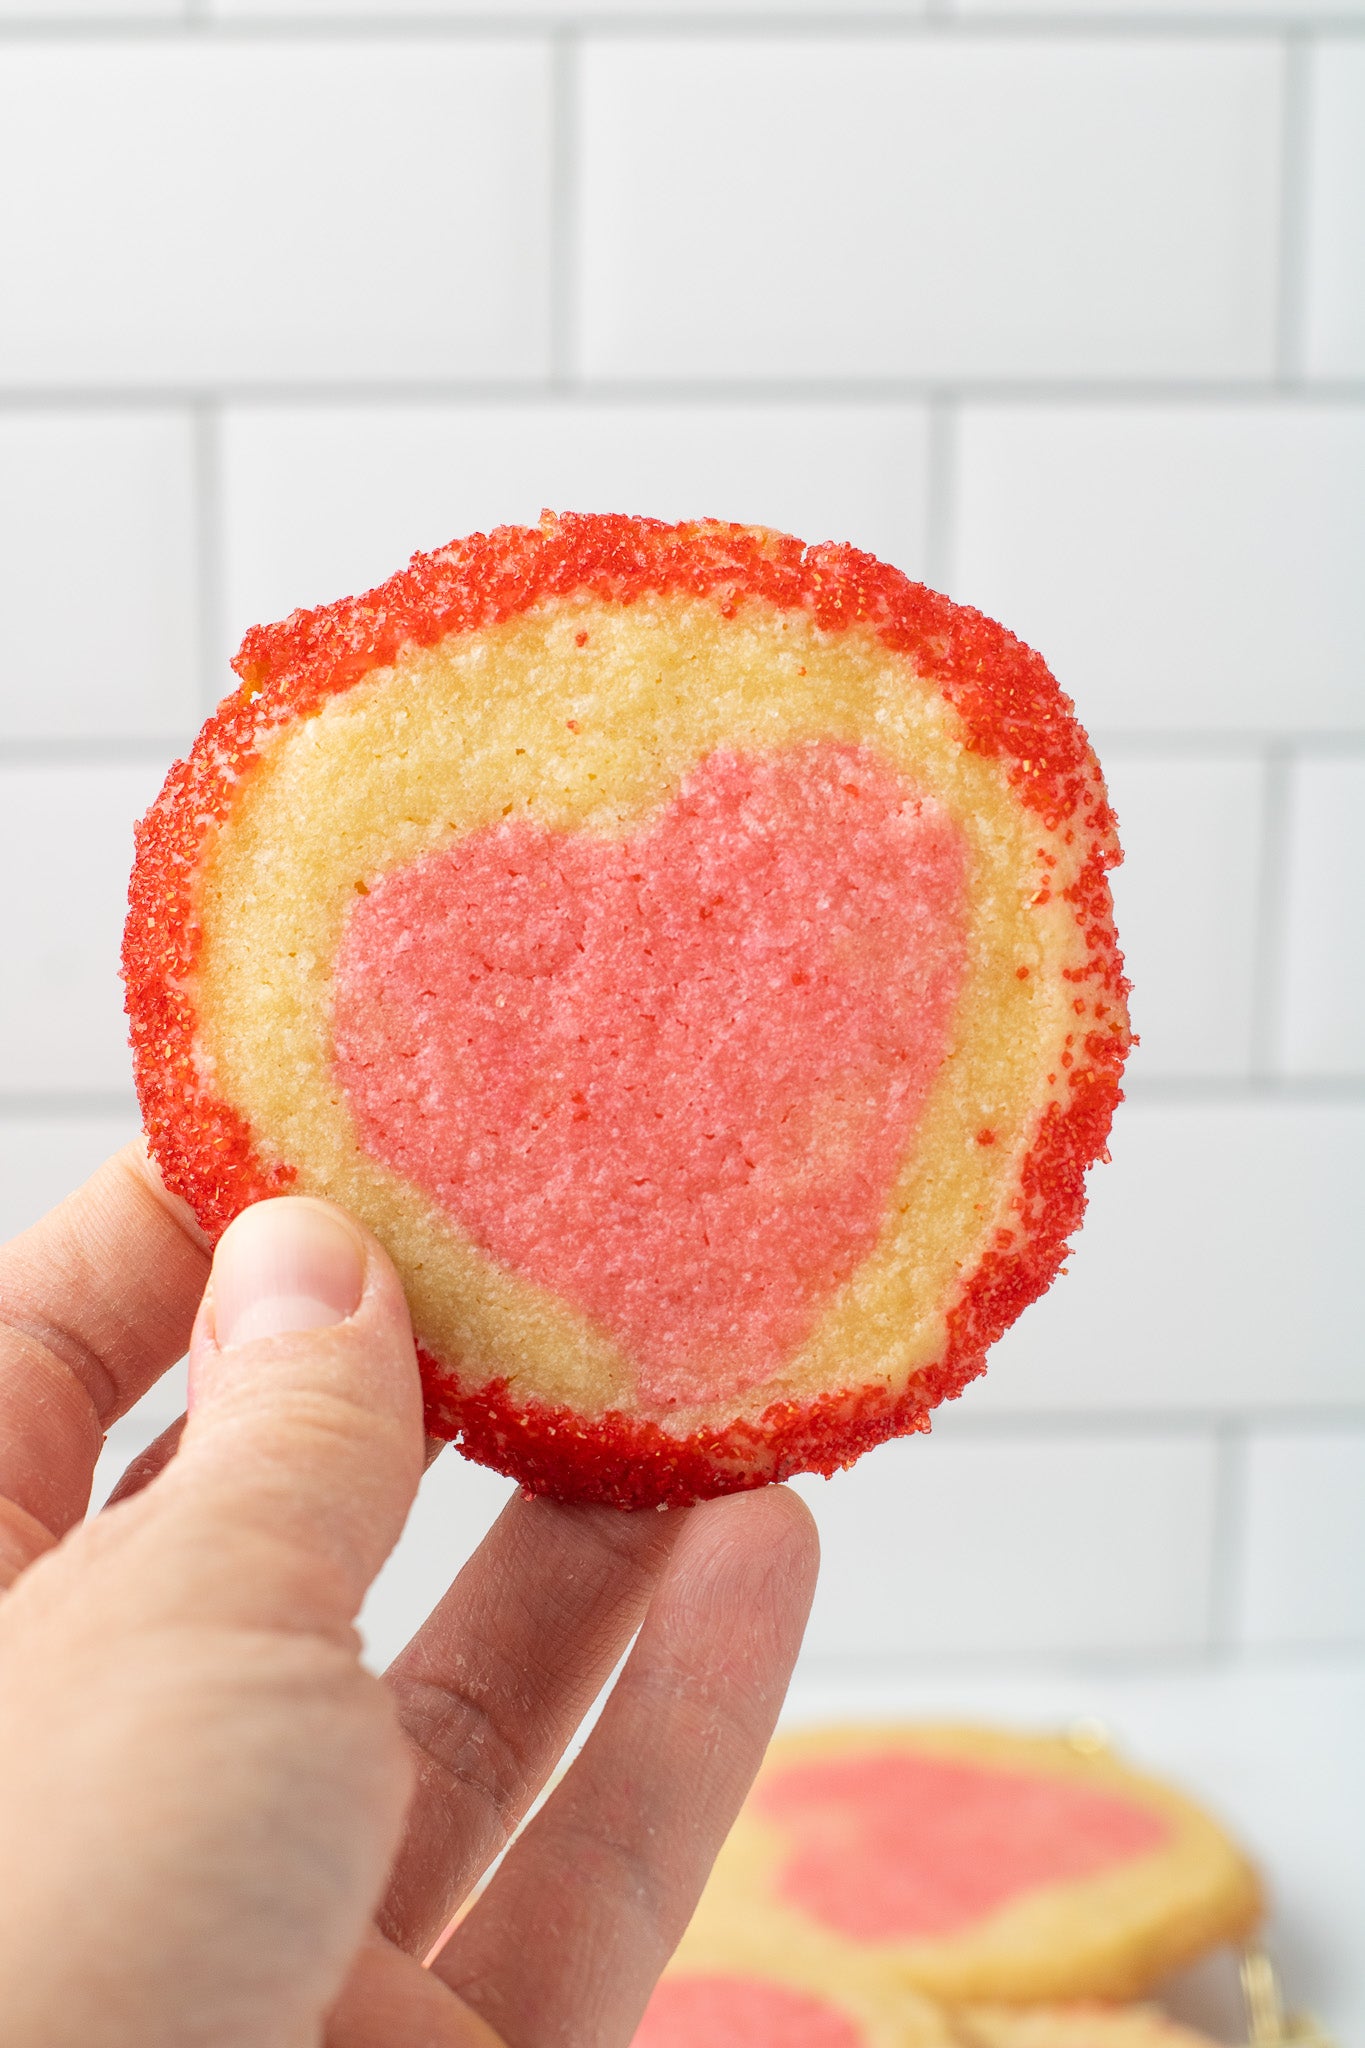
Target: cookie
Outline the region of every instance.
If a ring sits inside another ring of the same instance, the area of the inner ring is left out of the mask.
[[[215,1234],[248,1202],[290,1190],[334,1198],[376,1232],[403,1274],[419,1343],[430,1429],[539,1492],[631,1506],[692,1500],[808,1470],[831,1472],[889,1436],[915,1429],[983,1369],[986,1349],[1056,1274],[1084,1208],[1084,1171],[1103,1152],[1130,1038],[1106,872],[1118,858],[1113,818],[1089,744],[1043,662],[1004,630],[856,551],[740,527],[549,515],[423,556],[376,591],[248,633],[235,663],[243,685],[212,717],[140,826],[123,955],[135,1069],[149,1142],[166,1180]]]
[[[831,1728],[776,1740],[704,1894],[696,1925],[700,1939],[723,1931],[759,1967],[777,1967],[796,1954],[815,1984],[889,1981],[955,2004],[1137,1998],[1167,1973],[1256,1925],[1262,1905],[1256,1874],[1223,1831],[1185,1796],[1101,1753],[1081,1752],[1066,1740],[951,1726]]]
[[[780,1973],[758,1971],[742,1957],[742,1941],[730,1956],[723,1941],[698,1941],[689,1934],[655,1990],[631,2048],[959,2048],[958,2037],[939,2008],[913,1994],[858,1983],[810,1985],[797,1965]]]

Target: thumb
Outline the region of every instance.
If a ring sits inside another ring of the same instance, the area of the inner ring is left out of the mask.
[[[191,1344],[189,1414],[177,1456],[155,1484],[155,1518],[166,1536],[175,1522],[189,1548],[201,1614],[242,1626],[334,1632],[348,1628],[371,1581],[400,1533],[423,1469],[422,1397],[406,1303],[395,1271],[379,1244],[338,1209],[311,1198],[278,1198],[257,1205],[237,1217],[220,1240]]]
[[[382,1249],[338,1211],[310,1199],[277,1199],[244,1213],[222,1237],[191,1344],[191,1408],[176,1457],[139,1493],[80,1527],[25,1572],[0,1608],[0,1677],[0,1963],[6,2042],[222,2042],[268,2048],[319,2040],[391,1864],[413,1775],[389,1690],[360,1668],[353,1620],[367,1586],[400,1531],[422,1469],[421,1393],[402,1289]]]

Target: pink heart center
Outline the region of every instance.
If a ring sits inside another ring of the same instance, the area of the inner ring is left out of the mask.
[[[434,1198],[490,1256],[566,1298],[618,1340],[635,1364],[641,1398],[656,1405],[713,1398],[768,1378],[806,1337],[824,1301],[874,1247],[890,1190],[943,1057],[965,962],[965,846],[956,826],[864,748],[818,741],[760,756],[713,752],[663,811],[626,839],[510,824],[479,830],[385,878],[351,910],[335,969],[336,1068],[368,1150]]]
[[[1079,1880],[1160,1847],[1169,1839],[1169,1824],[1145,1807],[1071,1779],[983,1768],[944,1757],[892,1753],[794,1765],[768,1776],[755,1798],[758,1812],[782,1830],[792,1844],[778,1876],[779,1894],[817,1921],[854,1940],[876,1942],[954,1934],[1034,1888]]]

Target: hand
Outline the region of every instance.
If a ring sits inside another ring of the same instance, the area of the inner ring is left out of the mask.
[[[0,1806],[0,1999],[7,2048],[349,2048],[624,2048],[758,1764],[788,1679],[814,1582],[814,1530],[796,1497],[775,1488],[669,1514],[612,1512],[516,1498],[383,1682],[362,1670],[352,1623],[366,1589],[399,1534],[424,1465],[420,1393],[402,1291],[379,1245],[326,1204],[287,1199],[250,1210],[227,1231],[212,1263],[188,1212],[166,1194],[139,1148],[130,1148],[0,1257],[0,1590]],[[192,1332],[190,1418],[136,1464],[103,1514],[82,1523],[102,1434],[184,1350]],[[636,1628],[639,1639],[581,1755],[430,1963],[420,1964],[527,1810]]]

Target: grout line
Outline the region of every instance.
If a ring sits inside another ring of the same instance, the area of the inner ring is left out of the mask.
[[[1099,727],[1094,730],[1095,746],[1106,754],[1125,754],[1140,758],[1243,758],[1250,754],[1258,761],[1264,761],[1267,747],[1276,746],[1292,750],[1295,755],[1322,755],[1332,757],[1365,749],[1365,729],[1276,730],[1272,732],[1241,729],[1137,732]]]
[[[1232,1428],[1365,1430],[1365,1392],[1358,1404],[1338,1403],[1320,1406],[1215,1407],[1180,1409],[1080,1408],[976,1414],[969,1408],[935,1412],[932,1432],[938,1440],[955,1442],[1112,1440],[1124,1444],[1135,1442],[1168,1442],[1172,1439],[1207,1439],[1210,1433]]]
[[[126,1093],[115,1091],[41,1091],[30,1093],[0,1091],[0,1117],[9,1121],[40,1122],[51,1120],[138,1116],[138,1104],[131,1089]]]
[[[1288,917],[1288,866],[1290,855],[1290,781],[1294,754],[1282,743],[1274,743],[1267,750],[1262,799],[1260,860],[1256,880],[1255,956],[1253,961],[1251,1054],[1253,1083],[1275,1087],[1293,1079],[1282,1071],[1281,998],[1287,963]]]
[[[196,534],[196,593],[198,620],[198,695],[202,710],[211,711],[233,680],[223,672],[223,614],[222,591],[223,543],[220,409],[214,400],[202,399],[193,408],[193,434]]]
[[[1144,760],[1264,760],[1269,747],[1299,760],[1337,760],[1365,754],[1365,731],[1350,733],[1102,733],[1095,735],[1097,750],[1106,761],[1121,755]],[[49,733],[32,737],[0,737],[0,766],[99,766],[105,762],[155,762],[187,747],[195,733],[191,726],[154,733]],[[1238,1080],[1193,1072],[1189,1075],[1130,1075],[1130,1093],[1181,1094],[1194,1090],[1221,1100],[1242,1094],[1307,1096],[1339,1085],[1329,1078],[1271,1073]],[[211,689],[223,684],[221,643],[214,643]]]
[[[1365,32],[1359,13],[1322,10],[1305,25],[1302,15],[1248,10],[1231,15],[1199,12],[1088,14],[1080,11],[960,12],[947,0],[927,0],[915,11],[866,8],[843,14],[834,7],[776,12],[659,13],[647,19],[599,8],[576,11],[570,19],[580,33],[638,42],[670,40],[922,40],[949,35],[955,40],[1109,42],[1120,39],[1170,42],[1267,40],[1295,26],[1352,38]],[[355,11],[293,16],[283,4],[275,15],[233,19],[214,13],[212,0],[183,0],[184,13],[169,20],[135,16],[0,21],[0,41],[163,41],[184,38],[188,32],[226,42],[376,38],[435,41],[526,40],[552,35],[565,26],[565,12],[526,13],[514,18],[492,10],[445,16]]]
[[[1124,1088],[1128,1101],[1196,1106],[1253,1105],[1274,1102],[1304,1105],[1345,1105],[1365,1099],[1365,1075],[1298,1076],[1275,1073],[1230,1077],[1188,1075],[1148,1076],[1135,1072],[1125,1075]]]
[[[141,736],[59,736],[0,739],[0,767],[104,766],[165,763],[192,744],[193,728],[178,732]]]
[[[953,555],[959,427],[956,403],[950,395],[938,395],[929,399],[927,427],[926,526],[925,581],[934,589],[946,592],[955,578]]]
[[[1003,1651],[997,1643],[974,1649],[933,1647],[881,1656],[873,1652],[803,1649],[793,1678],[794,1721],[802,1715],[802,1689],[831,1688],[850,1691],[882,1685],[928,1685],[938,1690],[944,1682],[970,1683],[1051,1679],[1083,1684],[1088,1680],[1111,1680],[1133,1677],[1191,1678],[1242,1665],[1204,1645],[1184,1646],[1147,1642],[1121,1646],[1060,1644]]]
[[[1278,747],[1297,758],[1341,759],[1365,752],[1365,732],[1247,733],[1234,730],[1226,733],[1095,734],[1096,748],[1104,758],[1189,759],[1245,762],[1249,756],[1262,761],[1268,746]],[[193,738],[193,726],[156,733],[97,735],[88,734],[0,737],[0,765],[78,765],[163,759],[169,750],[183,750]],[[1293,1091],[1325,1085],[1311,1079],[1271,1075],[1231,1083],[1215,1076],[1142,1077],[1141,1086],[1157,1091],[1195,1087],[1223,1096],[1230,1090],[1249,1089],[1256,1093]],[[211,688],[224,684],[220,641],[212,643]]]
[[[928,1683],[939,1690],[941,1682],[1043,1678],[1077,1681],[1138,1677],[1191,1678],[1214,1672],[1277,1671],[1297,1667],[1317,1672],[1359,1669],[1365,1676],[1365,1645],[1355,1638],[1328,1645],[1276,1645],[1239,1648],[1235,1653],[1204,1648],[1181,1648],[1158,1644],[1116,1649],[1082,1646],[1008,1652],[996,1646],[975,1651],[934,1649],[882,1656],[831,1651],[803,1651],[791,1693],[799,1715],[803,1690],[834,1686],[850,1690],[864,1685]]]
[[[934,1413],[932,1434],[939,1441],[983,1443],[1000,1440],[1043,1439],[1056,1443],[1102,1439],[1126,1445],[1134,1443],[1165,1444],[1173,1438],[1204,1440],[1227,1420],[1227,1411],[1069,1409],[1054,1411],[975,1414],[959,1405]],[[1365,1418],[1365,1396],[1360,1413]]]
[[[1275,378],[1033,377],[978,377],[948,381],[939,376],[677,377],[577,378],[568,393],[541,378],[505,379],[489,377],[330,379],[324,374],[312,379],[193,380],[155,385],[0,383],[0,410],[143,409],[206,403],[293,406],[392,405],[623,406],[679,405],[692,407],[814,405],[861,407],[943,403],[1018,406],[1316,409],[1365,405],[1365,378],[1320,379],[1288,388]]]
[[[1245,1471],[1247,1446],[1247,1427],[1245,1419],[1225,1421],[1216,1432],[1217,1454],[1209,1590],[1208,1628],[1211,1647],[1216,1651],[1231,1652],[1241,1648],[1238,1629],[1239,1567],[1244,1554],[1246,1511]]]
[[[1170,12],[1114,11],[1102,15],[1084,11],[1085,0],[1075,9],[1051,11],[1044,6],[1020,12],[977,5],[969,16],[958,11],[962,0],[955,0],[954,23],[1006,36],[1020,26],[1031,31],[1059,31],[1068,26],[1082,34],[1103,29],[1129,36],[1170,30],[1175,40],[1268,37],[1298,29],[1314,32],[1360,34],[1363,26],[1359,13],[1324,7],[1308,15],[1290,6],[1267,6],[1262,12],[1250,7],[1218,14],[1202,12],[1197,6]]]
[[[1278,233],[1278,277],[1275,360],[1281,384],[1296,389],[1304,374],[1304,336],[1306,317],[1310,63],[1312,46],[1302,32],[1291,32],[1285,37],[1280,214]]]
[[[577,359],[577,288],[579,249],[578,104],[580,90],[578,36],[571,30],[555,34],[551,53],[550,232],[549,316],[550,320],[550,387],[557,397],[572,390]]]

